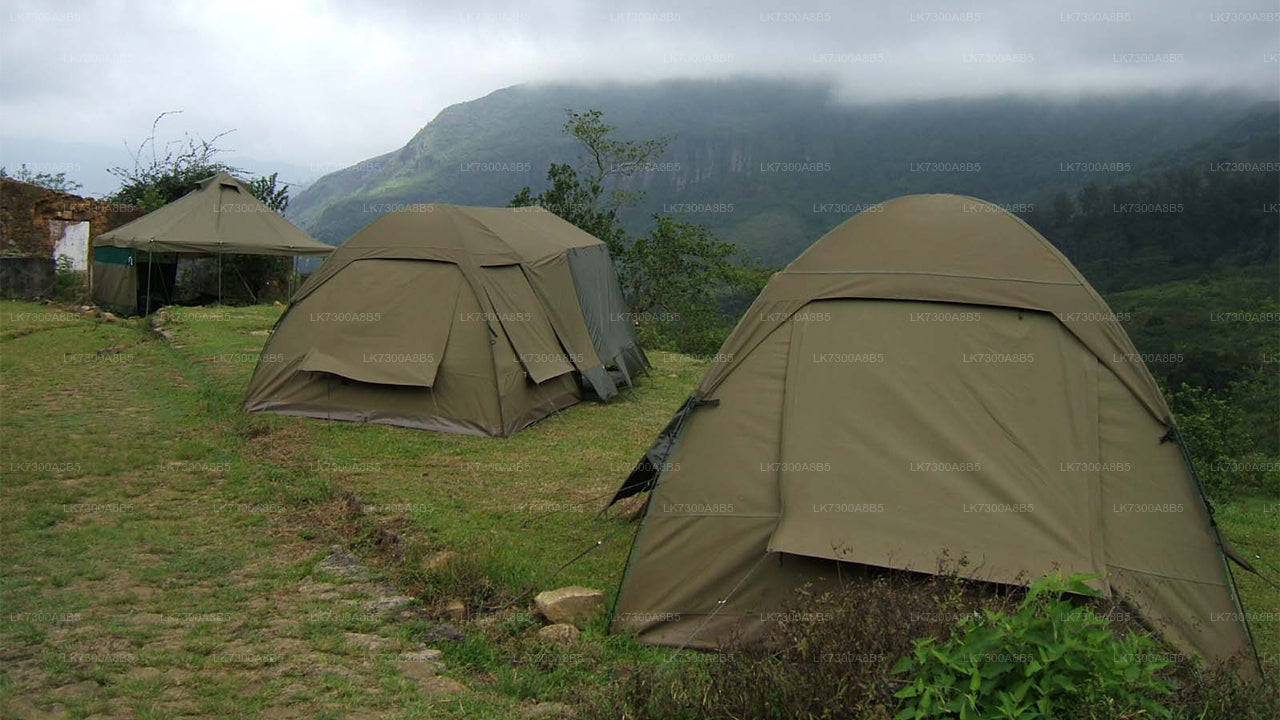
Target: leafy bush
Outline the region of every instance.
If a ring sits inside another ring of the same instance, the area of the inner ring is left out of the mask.
[[[1041,578],[1028,590],[959,579],[952,575],[933,576],[847,565],[842,588],[825,592],[802,587],[792,608],[779,613],[763,639],[727,643],[718,654],[685,651],[659,664],[632,664],[609,686],[589,689],[580,702],[591,709],[587,717],[632,720],[655,718],[825,718],[876,719],[928,717],[1108,719],[1165,717],[1180,720],[1259,720],[1280,717],[1280,696],[1273,682],[1243,682],[1224,669],[1200,667],[1195,660],[1164,647],[1121,605],[1092,595],[1079,576]],[[1013,714],[1021,686],[1023,715]]]
[[[623,290],[635,313],[641,330],[640,339],[644,346],[706,357],[716,352],[732,329],[734,320],[721,309],[721,298],[752,300],[763,288],[770,274],[769,269],[745,257],[733,243],[720,239],[704,226],[668,216],[654,215],[649,233],[618,249],[615,255]]]
[[[904,701],[896,720],[931,718],[999,718],[1033,720],[1061,717],[1084,708],[1106,708],[1112,713],[1168,718],[1172,712],[1161,701],[1171,694],[1171,684],[1158,672],[1172,663],[1162,657],[1159,646],[1151,637],[1130,631],[1117,637],[1107,619],[1086,608],[1079,608],[1063,594],[1095,595],[1085,581],[1095,576],[1074,575],[1064,580],[1059,572],[1034,581],[1016,610],[1011,613],[989,609],[964,619],[946,641],[927,636],[916,641],[914,649],[896,664],[894,674],[907,674],[910,682],[894,695]]]
[[[729,333],[738,314],[725,311],[724,302],[740,304],[744,297],[748,303],[763,288],[771,270],[746,257],[735,244],[717,237],[704,226],[666,215],[655,214],[648,234],[628,239],[619,219],[621,211],[637,204],[644,192],[605,187],[631,176],[664,152],[671,138],[634,141],[616,139],[616,127],[605,122],[601,110],[569,111],[563,131],[580,142],[587,155],[580,167],[553,163],[547,173],[549,187],[536,194],[526,186],[509,202],[510,207],[540,206],[607,243],[616,267],[620,283],[638,327],[638,339],[643,347],[707,356],[715,353]]]
[[[1243,410],[1254,395],[1274,384],[1263,378],[1242,380],[1232,383],[1227,393],[1216,393],[1212,389],[1183,384],[1175,390],[1165,389],[1166,398],[1173,412],[1186,447],[1198,474],[1212,499],[1225,499],[1245,487],[1273,494],[1280,492],[1280,461],[1267,456],[1252,439],[1254,427],[1260,425],[1274,432],[1274,419],[1261,421]]]
[[[1171,706],[1176,720],[1273,720],[1280,716],[1280,691],[1274,678],[1264,678],[1253,681],[1243,681],[1230,671],[1220,668],[1201,668],[1185,660],[1176,672],[1178,682],[1177,695]]]
[[[889,718],[898,701],[892,695],[902,682],[889,673],[895,661],[912,650],[915,637],[947,638],[957,619],[984,607],[1002,608],[1016,597],[1016,589],[937,576],[844,565],[845,586],[838,589],[801,588],[791,606],[771,615],[766,633],[760,639],[729,641],[718,655],[686,651],[662,665],[630,667],[616,684],[602,690],[603,696],[588,699],[596,718],[656,718]]]
[[[54,295],[57,299],[76,302],[80,302],[85,299],[85,274],[74,269],[72,259],[64,254],[56,257]]]

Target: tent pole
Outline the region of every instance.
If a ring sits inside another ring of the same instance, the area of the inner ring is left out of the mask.
[[[222,254],[218,253],[217,257],[218,269],[218,305],[222,306]]]
[[[148,265],[147,263],[148,276],[146,286],[146,307],[143,315],[149,315],[151,312],[151,288],[152,266],[152,253],[150,249],[148,251]]]

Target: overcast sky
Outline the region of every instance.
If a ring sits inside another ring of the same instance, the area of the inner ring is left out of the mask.
[[[0,15],[0,163],[67,171],[95,195],[104,191],[101,164],[127,162],[123,142],[141,140],[160,111],[183,110],[162,125],[162,139],[236,129],[222,144],[251,166],[280,166],[300,180],[399,147],[443,108],[513,84],[544,81],[649,81],[663,78],[756,75],[829,79],[843,98],[854,102],[1016,92],[1128,92],[1147,89],[1238,88],[1273,98],[1280,96],[1280,0],[1151,0],[1140,2],[821,2],[613,3],[585,0],[495,2],[236,0],[112,0],[69,2],[2,0]]]

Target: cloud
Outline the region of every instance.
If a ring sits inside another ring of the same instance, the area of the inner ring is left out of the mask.
[[[7,164],[41,161],[23,153],[58,142],[122,148],[124,140],[139,141],[158,112],[175,109],[186,111],[166,127],[208,136],[235,128],[226,144],[244,156],[276,160],[319,172],[397,148],[443,107],[516,83],[544,81],[627,81],[755,75],[828,80],[840,98],[854,102],[1019,92],[1059,94],[1198,88],[1237,88],[1269,97],[1280,95],[1280,11],[1272,0],[1217,1],[904,3],[784,2],[636,3],[613,8],[587,0],[434,2],[303,2],[299,0],[221,0],[217,2],[99,0],[85,3],[9,2],[0,19],[0,157]]]

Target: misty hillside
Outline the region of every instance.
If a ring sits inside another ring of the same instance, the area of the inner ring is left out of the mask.
[[[379,215],[402,204],[433,201],[502,206],[524,185],[541,188],[548,163],[577,159],[578,147],[561,133],[565,108],[598,108],[630,139],[672,135],[674,140],[653,171],[637,174],[630,186],[647,191],[646,201],[624,218],[633,232],[644,230],[650,212],[685,212],[769,263],[783,263],[863,205],[911,192],[960,192],[1002,203],[1038,203],[1060,191],[1075,192],[1091,181],[1109,185],[1156,163],[1168,163],[1182,151],[1241,122],[1258,110],[1242,95],[1193,93],[1058,100],[1010,97],[851,106],[834,102],[824,86],[759,80],[675,81],[636,86],[516,86],[445,109],[402,148],[326,176],[296,197],[289,216],[318,238],[337,244]]]

